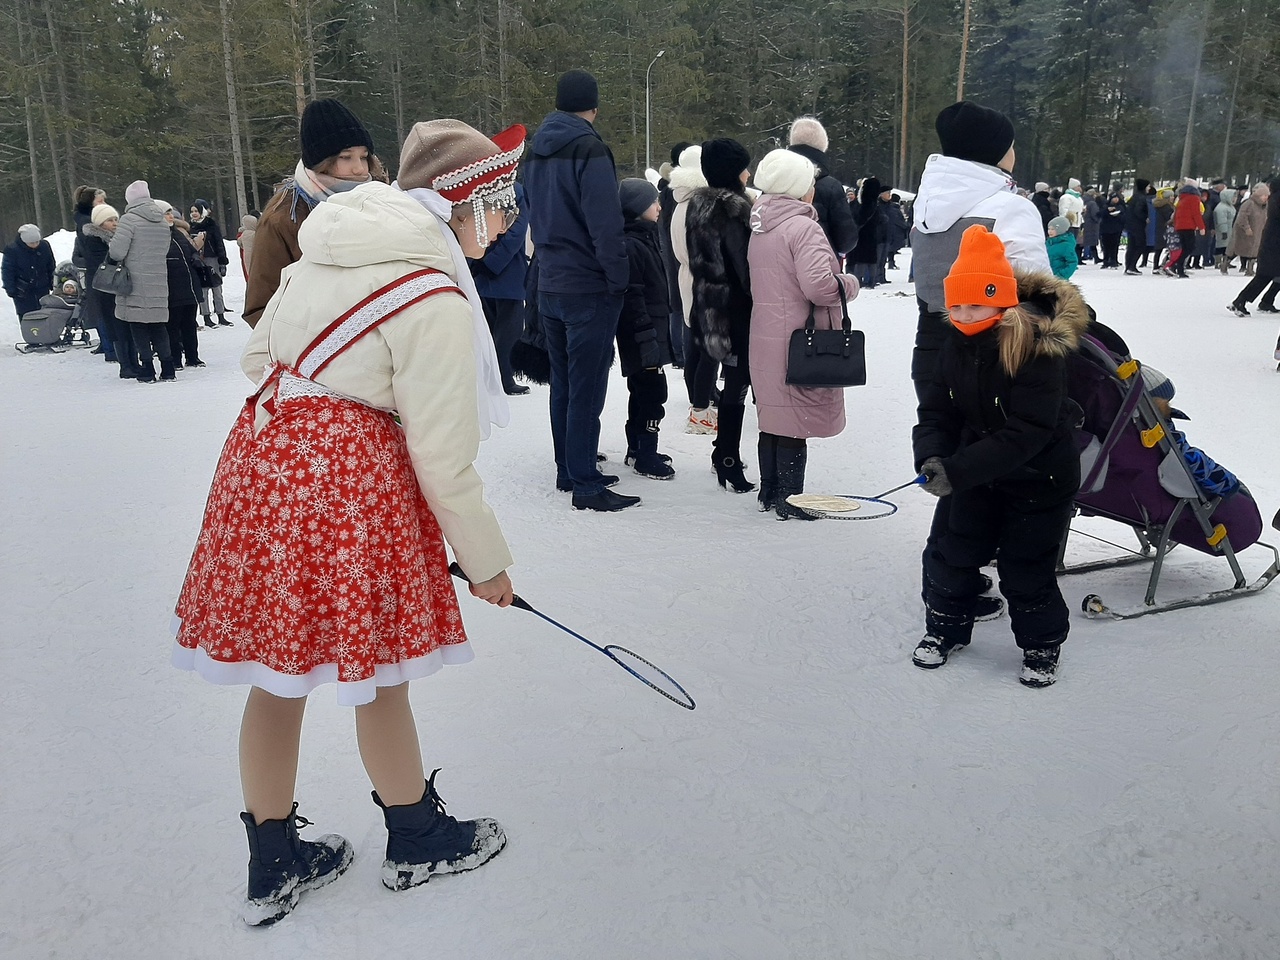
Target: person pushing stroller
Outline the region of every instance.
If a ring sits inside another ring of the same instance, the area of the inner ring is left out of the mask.
[[[916,647],[912,662],[925,669],[940,668],[952,653],[970,643],[976,605],[986,582],[979,570],[999,553],[999,587],[1007,601],[1014,638],[1024,654],[1020,682],[1038,688],[1056,681],[1060,645],[1069,633],[1068,610],[1055,579],[1059,548],[1067,533],[1080,477],[1079,457],[1072,429],[1082,412],[1067,395],[1066,359],[1077,347],[1089,321],[1088,310],[1076,287],[1049,274],[1013,271],[1001,240],[979,224],[965,230],[957,258],[944,282],[951,327],[932,378],[921,383],[919,421],[912,434],[916,467],[926,478],[925,491],[953,498],[947,525],[925,556],[926,635]]]

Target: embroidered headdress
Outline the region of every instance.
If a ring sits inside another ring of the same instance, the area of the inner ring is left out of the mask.
[[[402,189],[426,188],[436,192],[454,206],[471,204],[477,239],[482,248],[490,243],[484,211],[485,205],[514,212],[517,208],[514,187],[518,162],[523,153],[526,129],[518,123],[489,138],[462,121],[450,119],[415,123],[402,148],[397,182]]]

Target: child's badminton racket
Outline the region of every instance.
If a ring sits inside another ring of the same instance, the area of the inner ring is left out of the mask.
[[[897,512],[898,506],[885,498],[894,493],[911,486],[925,483],[928,479],[922,474],[909,481],[871,497],[851,495],[795,494],[786,498],[789,504],[813,516],[825,519],[848,520],[869,520],[886,518]]]
[[[635,678],[675,703],[689,710],[694,710],[697,704],[680,683],[663,670],[633,651],[615,644],[599,645],[548,616],[535,608],[518,595],[513,595],[512,605],[532,613],[611,659]],[[449,568],[451,574],[467,582],[471,582],[459,565],[454,561]]]

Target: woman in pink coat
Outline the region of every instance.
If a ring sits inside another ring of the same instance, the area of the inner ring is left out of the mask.
[[[837,258],[822,229],[813,205],[815,168],[806,158],[789,150],[774,150],[760,162],[754,182],[763,194],[753,207],[748,255],[753,303],[749,349],[751,379],[756,399],[760,432],[758,448],[761,478],[759,499],[762,511],[776,510],[778,520],[813,517],[787,504],[787,496],[803,492],[808,438],[837,436],[845,427],[843,389],[791,387],[786,384],[787,349],[792,332],[804,327],[812,304],[815,308],[815,325],[820,329],[837,329],[842,323],[838,284],[842,284],[848,301],[858,295],[858,282],[851,276],[840,274]]]

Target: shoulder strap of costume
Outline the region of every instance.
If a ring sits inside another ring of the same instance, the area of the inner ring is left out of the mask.
[[[407,275],[375,291],[328,325],[300,355],[295,365],[296,373],[311,380],[336,357],[364,335],[403,310],[431,296],[443,293],[455,293],[465,298],[465,294],[444,272],[434,269],[423,269]]]

